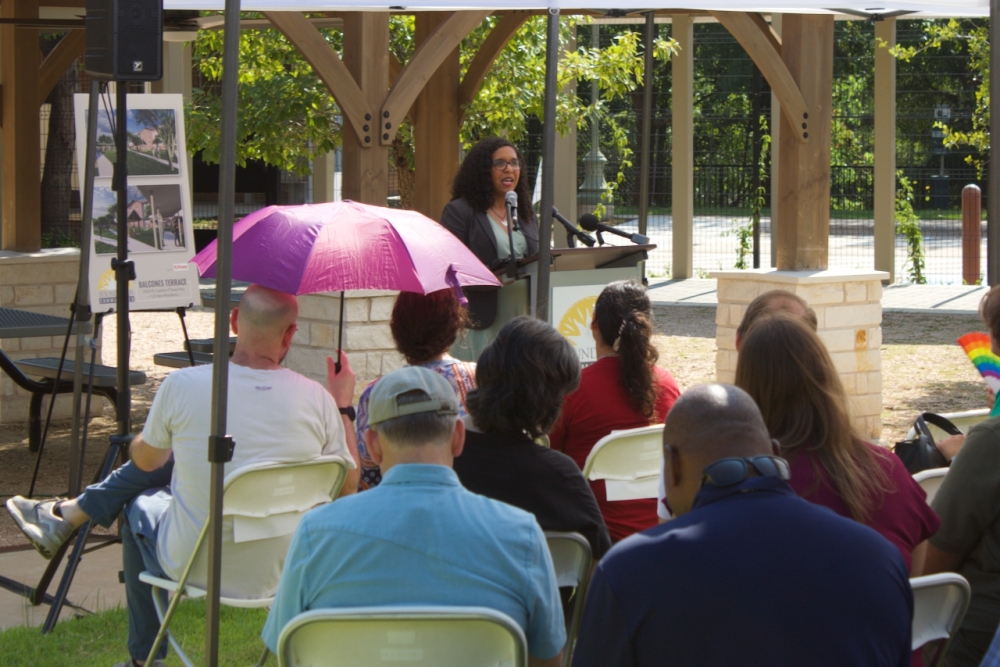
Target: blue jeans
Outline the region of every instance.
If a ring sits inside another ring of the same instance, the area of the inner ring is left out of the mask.
[[[138,577],[141,572],[148,571],[155,576],[165,577],[157,558],[156,543],[160,521],[171,500],[169,485],[173,467],[172,459],[162,467],[152,472],[144,472],[130,462],[116,470],[104,480],[90,487],[77,499],[79,506],[97,524],[107,527],[122,513],[122,551],[129,625],[128,650],[133,660],[145,660],[160,626],[153,602],[151,587],[139,581]],[[167,646],[164,641],[155,657],[162,659],[166,656]]]

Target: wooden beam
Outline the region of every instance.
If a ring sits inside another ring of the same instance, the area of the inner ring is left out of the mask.
[[[434,74],[441,64],[460,44],[463,39],[486,18],[493,13],[488,10],[458,11],[452,13],[434,29],[425,42],[418,47],[414,55],[403,69],[385,101],[379,119],[380,129],[379,134],[382,145],[390,145],[400,124],[427,82]]]
[[[374,144],[370,128],[373,124],[373,107],[354,78],[336,52],[312,23],[301,12],[265,12],[265,16],[284,34],[310,64],[332,95],[357,134],[361,146],[369,147]]]
[[[3,126],[0,134],[3,149],[0,153],[0,177],[2,181],[2,249],[24,252],[37,252],[41,243],[39,98],[38,87],[40,56],[38,30],[18,28],[10,24],[0,26],[0,80],[3,84],[2,108]],[[0,18],[17,19],[38,18],[38,0],[6,0],[0,6]]]
[[[390,87],[394,85],[403,69],[403,66],[397,57],[390,50],[389,57],[389,77]]]
[[[369,107],[378,110],[382,104],[389,88],[389,14],[385,12],[351,12],[346,16],[343,40],[343,62],[362,91]],[[387,203],[388,185],[389,151],[387,147],[374,140],[368,142],[355,138],[350,131],[345,129],[342,143],[343,153],[342,198],[384,207]],[[373,129],[377,131],[378,118],[373,118],[364,125],[373,125]],[[351,120],[345,119],[345,123],[352,124]]]
[[[85,31],[75,31],[67,32],[44,60],[43,60],[39,69],[38,90],[38,105],[43,104],[51,91],[69,67],[85,51]]]
[[[765,77],[779,101],[783,115],[794,132],[789,132],[798,142],[808,142],[810,121],[809,111],[802,93],[782,59],[782,53],[775,49],[770,29],[766,35],[748,12],[724,12],[712,11],[712,15],[724,26],[743,47]]]
[[[770,43],[780,57],[782,46],[780,36],[763,17],[760,13],[752,12],[748,14],[750,18]]]
[[[414,161],[413,208],[437,221],[445,205],[451,200],[451,183],[459,167],[459,127],[457,123],[457,91],[461,77],[459,52],[457,46],[445,59],[427,82],[410,110],[413,127],[415,150]],[[448,17],[443,12],[416,12],[415,21],[415,42],[418,48],[427,43],[436,29]]]
[[[487,74],[496,58],[519,28],[531,17],[532,13],[528,11],[512,11],[504,15],[487,37],[473,59],[459,87],[458,94],[459,115],[458,120],[459,127],[464,122],[465,112],[465,106],[475,98]]]
[[[889,272],[889,284],[895,282],[895,241],[896,235],[895,204],[896,182],[896,59],[888,50],[896,46],[896,17],[891,17],[875,23],[874,66],[874,189],[874,265],[876,270]]]

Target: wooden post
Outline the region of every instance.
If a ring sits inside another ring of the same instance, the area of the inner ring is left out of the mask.
[[[981,190],[976,184],[969,184],[962,189],[962,231],[963,283],[967,285],[974,285],[979,283],[981,276],[980,257],[982,213],[981,209]]]
[[[577,221],[577,188],[578,184],[577,171],[578,167],[577,152],[577,125],[572,122],[568,124],[566,134],[557,134],[555,154],[555,180],[554,205],[564,217],[573,222]],[[573,26],[571,39],[564,45],[563,56],[576,51],[576,28]],[[566,234],[553,232],[554,247],[564,247],[566,243]],[[575,97],[578,84],[574,78],[563,88],[563,92]]]
[[[371,109],[380,109],[387,93],[389,82],[388,36],[389,14],[385,12],[344,12],[344,63],[360,88]],[[363,145],[358,132],[351,126],[351,121],[344,116],[342,198],[385,207],[388,194],[388,149],[379,144],[377,132],[373,132],[371,141]],[[364,122],[372,124],[372,130],[378,130],[380,119],[373,117],[377,110],[366,115]]]
[[[782,17],[782,59],[800,90],[808,111],[808,142],[790,140],[802,129],[791,127],[786,113],[782,115],[781,124],[782,141],[779,152],[780,194],[778,217],[778,270],[826,269],[828,264],[830,177],[830,158],[834,23],[832,16],[787,14]]]
[[[896,165],[896,60],[888,50],[896,45],[896,18],[888,18],[875,23],[875,52],[874,56],[875,78],[874,105],[874,265],[876,270],[889,272],[889,283],[895,281],[895,215]]]
[[[782,113],[779,100],[772,90],[771,95],[771,115],[769,128],[771,136],[770,154],[771,158],[770,181],[770,267],[777,267],[777,237],[778,211],[780,206],[779,185],[779,162],[781,117]],[[771,13],[771,27],[779,37],[782,33],[782,13]]]
[[[0,133],[3,148],[0,160],[0,177],[2,181],[2,249],[29,252],[38,251],[41,241],[40,182],[40,143],[38,89],[40,57],[38,30],[17,28],[13,25],[5,24],[0,27],[0,83],[2,87],[2,129]],[[0,4],[0,17],[5,19],[20,18],[38,19],[38,0],[7,0]]]
[[[672,146],[672,279],[689,279],[693,272],[693,56],[693,19],[688,14],[674,14],[672,18],[672,36],[679,44],[680,50],[672,59]]]
[[[416,210],[436,221],[450,198],[451,185],[459,166],[459,120],[458,91],[460,82],[459,49],[455,48],[427,81],[417,99],[414,125],[415,165],[413,203]],[[415,41],[418,49],[438,25],[450,16],[448,12],[418,12],[415,21]]]
[[[312,203],[334,202],[335,157],[335,152],[329,152],[315,158],[313,162],[313,190]]]

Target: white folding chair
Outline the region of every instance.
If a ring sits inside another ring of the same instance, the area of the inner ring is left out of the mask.
[[[960,430],[965,434],[973,426],[989,418],[990,409],[986,408],[959,412],[947,413],[939,414],[950,421]],[[936,443],[949,435],[934,425],[928,423],[928,427]],[[911,426],[905,438],[910,439],[916,436],[915,429]]]
[[[477,607],[406,606],[402,607],[368,607],[312,610],[298,615],[286,624],[278,638],[278,667],[367,667],[384,664],[404,664],[408,667],[527,667],[527,643],[521,627],[507,615],[492,609]]]
[[[589,480],[605,480],[606,496],[609,501],[656,498],[662,462],[662,442],[663,424],[613,432],[598,441],[588,456],[583,469],[584,476]]]
[[[568,667],[571,663],[572,651],[579,626],[591,573],[593,558],[589,543],[580,533],[554,532],[545,531],[545,536],[553,562],[557,580],[557,585],[561,588],[575,588],[572,616],[567,620],[567,641],[564,649],[563,662],[564,667]]]
[[[910,579],[914,597],[914,613],[912,625],[912,649],[916,650],[927,643],[936,640],[944,640],[930,664],[934,667],[942,664],[953,634],[960,624],[966,612],[971,594],[970,586],[965,578],[955,573],[940,573]]]
[[[913,475],[914,480],[923,488],[927,496],[926,501],[929,505],[934,498],[946,475],[949,469],[948,467],[943,467],[924,470]]]
[[[277,589],[283,564],[292,536],[304,513],[335,498],[339,493],[347,472],[347,463],[340,456],[328,456],[302,462],[252,464],[231,472],[224,480],[221,603],[232,607],[255,608],[270,606]],[[138,579],[153,586],[153,599],[161,627],[149,655],[151,662],[164,637],[168,637],[183,664],[194,667],[168,629],[177,604],[184,595],[194,598],[206,596],[207,568],[207,534],[209,521],[205,523],[179,582],[157,577],[147,572],[141,573]],[[165,612],[161,599],[161,589],[175,594]],[[267,658],[266,648],[260,663]]]

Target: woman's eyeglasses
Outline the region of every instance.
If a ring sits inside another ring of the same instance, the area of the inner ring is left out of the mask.
[[[498,171],[503,171],[509,165],[513,171],[520,171],[522,167],[521,161],[516,159],[508,161],[501,159],[497,159],[492,162],[492,167]]]
[[[776,456],[765,455],[748,458],[723,458],[707,466],[703,472],[702,485],[709,483],[717,487],[724,488],[738,484],[746,479],[751,467],[761,476],[768,477],[777,477],[783,480],[790,480],[790,470],[788,462],[784,459]]]

